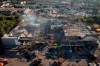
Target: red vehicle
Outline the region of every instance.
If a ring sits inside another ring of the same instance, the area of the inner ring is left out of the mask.
[[[3,58],[0,58],[0,66],[5,66],[3,65],[8,64],[8,60]]]
[[[0,66],[4,66],[4,64],[2,63],[0,63]]]

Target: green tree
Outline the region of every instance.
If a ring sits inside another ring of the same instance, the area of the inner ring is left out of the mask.
[[[87,19],[89,22],[93,22],[95,20],[91,17]]]
[[[4,35],[5,33],[9,33],[11,29],[12,30],[16,25],[16,24],[20,22],[21,18],[20,19],[21,15],[18,14],[14,16],[10,16],[0,15],[0,37]]]
[[[0,27],[0,37],[6,33],[3,27]]]

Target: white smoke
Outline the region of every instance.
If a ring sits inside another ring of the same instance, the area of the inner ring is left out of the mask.
[[[34,12],[32,11],[34,10],[26,9],[24,12],[23,16],[23,20],[24,22],[29,24],[30,26],[31,27],[31,26],[36,27],[35,30],[43,30],[44,29],[46,24],[48,21],[48,19],[46,18],[44,18],[40,16],[36,16]],[[30,28],[30,29],[31,29],[32,28]]]
[[[38,18],[37,16],[36,18],[36,16],[32,10],[28,9],[26,9],[24,13],[23,18],[24,22],[30,23],[29,24],[34,26],[38,26],[40,24],[36,24],[36,22]]]

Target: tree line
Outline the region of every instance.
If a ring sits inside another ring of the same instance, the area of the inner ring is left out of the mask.
[[[85,17],[81,17],[81,19],[82,21],[88,23],[86,24],[90,24],[90,25],[95,23],[96,24],[100,24],[100,15],[94,15],[96,16]]]
[[[20,21],[19,19],[19,15],[11,16],[7,16],[0,14],[0,37],[2,37],[5,33],[9,33]]]

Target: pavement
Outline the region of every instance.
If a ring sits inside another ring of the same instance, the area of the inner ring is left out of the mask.
[[[9,63],[4,66],[29,66],[31,62],[26,62],[26,60],[25,59],[21,60],[16,59],[18,58],[12,58],[14,59],[9,59]]]

